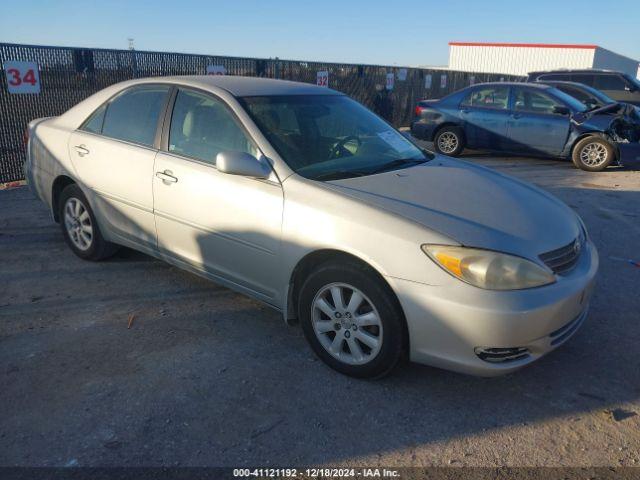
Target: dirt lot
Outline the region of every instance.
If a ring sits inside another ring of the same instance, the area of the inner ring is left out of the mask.
[[[561,465],[597,466],[640,465],[640,270],[624,260],[640,260],[640,170],[616,169],[593,175],[556,161],[474,156],[466,158],[533,182],[559,196],[583,217],[601,255],[601,272],[590,316],[580,332],[565,346],[525,370],[502,378],[480,379],[417,365],[406,366],[382,381],[358,381],[334,373],[314,358],[299,329],[285,326],[277,313],[251,300],[141,254],[125,250],[111,260],[98,264],[81,261],[70,252],[44,206],[34,199],[25,187],[0,193],[0,465],[156,465],[275,466],[334,464],[396,466],[441,465],[524,466]],[[127,328],[130,313],[136,313],[131,329]]]

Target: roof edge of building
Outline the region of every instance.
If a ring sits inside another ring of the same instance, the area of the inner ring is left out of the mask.
[[[601,48],[597,45],[591,44],[555,44],[533,43],[505,43],[483,42],[459,42],[451,41],[448,46],[474,46],[497,47],[535,48],[551,48],[574,49],[594,49]]]

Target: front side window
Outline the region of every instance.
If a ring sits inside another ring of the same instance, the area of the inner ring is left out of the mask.
[[[521,88],[517,88],[515,93],[514,108],[517,111],[545,114],[553,114],[556,106],[561,106],[560,103],[549,96],[543,93]]]
[[[129,89],[119,95],[108,103],[102,130],[103,135],[113,138],[147,146],[153,146],[159,117],[163,109],[169,86],[142,86]]]
[[[183,155],[215,165],[217,153],[228,151],[238,151],[245,152],[257,157],[259,152],[253,143],[238,124],[232,114],[222,102],[211,96],[187,90],[179,90],[176,99],[172,115],[169,139],[169,151]]]
[[[596,75],[595,80],[594,87],[601,90],[624,90],[627,85],[621,76],[615,75]]]
[[[480,107],[500,109],[507,109],[509,91],[508,87],[497,86],[495,87],[486,87],[474,90],[468,95],[462,103],[465,106]]]
[[[429,160],[424,152],[364,106],[344,95],[293,95],[289,96],[271,96],[245,97],[239,100],[266,137],[287,164],[300,175],[317,180],[327,180],[367,175],[414,165]]]

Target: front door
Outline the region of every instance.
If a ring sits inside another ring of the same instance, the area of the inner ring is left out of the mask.
[[[95,212],[104,228],[119,241],[125,244],[129,242],[154,249],[157,243],[153,213],[153,201],[152,182],[156,153],[155,142],[158,123],[164,109],[169,87],[160,85],[129,88],[101,107],[76,131],[69,138],[69,154],[79,179],[90,191]]]
[[[159,152],[156,160],[153,184],[154,206],[159,248],[162,254],[184,263],[203,272],[214,279],[248,291],[270,303],[275,303],[276,289],[274,270],[278,269],[283,205],[283,191],[274,173],[269,180],[259,180],[220,172],[215,167],[216,154],[223,151],[243,151],[259,157],[260,153],[235,116],[223,101],[212,95],[181,88],[177,94],[171,118],[167,152]]]
[[[538,155],[551,156],[559,155],[564,149],[568,138],[570,127],[570,119],[568,114],[556,113],[555,107],[566,107],[553,97],[537,89],[522,87],[513,87],[513,104],[509,124],[509,133],[510,149],[515,151],[530,152]]]

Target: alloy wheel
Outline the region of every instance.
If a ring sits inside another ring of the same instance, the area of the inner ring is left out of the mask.
[[[365,364],[374,359],[379,352],[382,345],[383,335],[383,328],[379,313],[372,302],[360,290],[348,284],[340,283],[332,283],[321,288],[312,302],[312,321],[314,333],[325,350],[335,358],[342,362],[352,365],[360,365]]]
[[[64,219],[65,225],[68,235],[75,247],[82,251],[86,251],[91,247],[94,236],[91,218],[87,209],[83,203],[78,198],[72,197],[66,200],[64,211]]]
[[[445,132],[438,137],[438,146],[439,150],[443,153],[450,153],[454,152],[457,148],[459,143],[458,137],[454,133],[450,132]]]
[[[589,143],[583,147],[580,153],[580,159],[582,163],[590,167],[597,167],[603,164],[607,161],[608,157],[608,153],[606,147],[600,143],[596,142],[592,142],[594,143]]]

